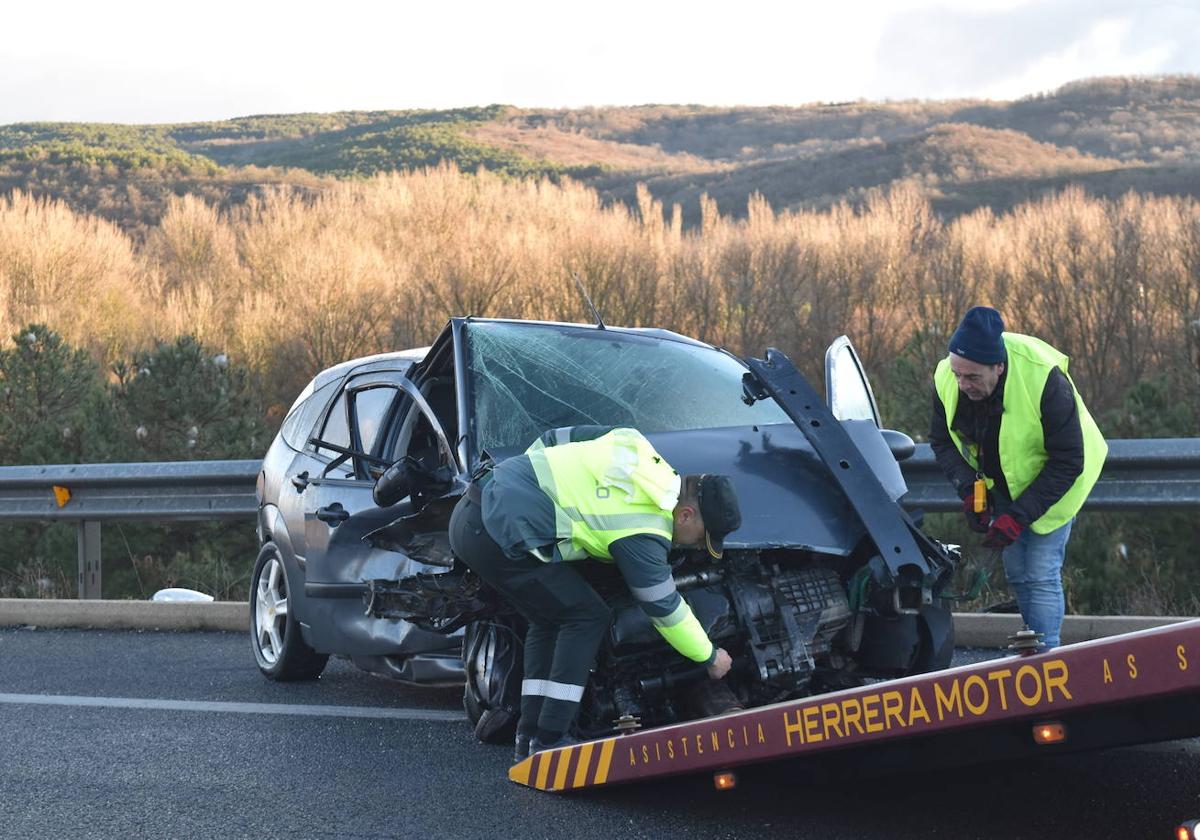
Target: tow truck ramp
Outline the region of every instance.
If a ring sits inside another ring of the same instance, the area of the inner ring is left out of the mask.
[[[544,791],[559,792],[711,771],[719,787],[732,786],[728,772],[749,764],[838,754],[867,761],[901,745],[906,755],[952,753],[975,763],[1033,755],[1050,750],[1075,751],[1200,736],[1200,619],[1150,630],[1066,646],[1042,654],[1016,655],[933,673],[898,679],[660,728],[634,732],[538,753],[510,768],[510,781]]]

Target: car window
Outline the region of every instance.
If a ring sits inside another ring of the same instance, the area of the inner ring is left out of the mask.
[[[389,386],[380,386],[357,391],[355,395],[355,415],[361,451],[370,453],[375,451],[375,446],[387,416],[387,412],[395,397],[397,388]]]
[[[349,454],[332,447],[373,455],[385,447],[384,439],[389,433],[390,418],[395,414],[392,407],[401,391],[398,383],[403,374],[393,371],[382,371],[352,378],[345,386],[330,407],[318,434],[313,435],[324,444],[316,447],[317,454],[329,459],[341,459]],[[340,466],[349,476],[365,480],[383,468],[377,460],[354,456]]]
[[[742,376],[747,370],[737,359],[714,349],[663,338],[587,328],[524,324],[476,323],[467,328],[467,351],[476,448],[481,450],[526,446],[547,429],[579,424],[628,425],[649,432],[791,422],[774,401],[765,400],[748,407],[742,400]]]
[[[350,442],[347,412],[348,393],[344,390],[339,396],[330,411],[319,437],[323,442],[350,449]],[[339,455],[336,451],[319,447],[317,451],[322,454],[333,457]]]
[[[303,450],[309,438],[314,435],[314,427],[334,388],[338,384],[338,380],[333,380],[323,386],[298,403],[288,415],[281,427],[281,434],[285,442],[294,449]]]

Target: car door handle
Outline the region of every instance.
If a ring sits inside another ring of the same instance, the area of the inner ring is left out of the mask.
[[[298,492],[303,492],[307,487],[309,483],[309,475],[307,471],[304,471],[291,478],[291,482]]]
[[[320,520],[334,527],[349,518],[350,514],[341,504],[336,502],[328,506],[317,509],[316,513],[316,517]]]

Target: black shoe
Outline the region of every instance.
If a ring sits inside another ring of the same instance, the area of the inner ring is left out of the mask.
[[[529,754],[532,755],[541,751],[560,748],[575,745],[582,742],[579,740],[568,735],[564,735],[559,738],[550,742],[543,742],[536,735],[529,741]]]
[[[515,740],[515,744],[513,760],[514,765],[519,763],[528,757],[531,753],[530,746],[531,736],[517,732]]]

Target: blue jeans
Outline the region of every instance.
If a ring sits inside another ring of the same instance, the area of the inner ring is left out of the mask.
[[[1074,519],[1048,534],[1037,534],[1027,527],[1015,542],[1003,551],[1003,560],[1007,579],[1016,596],[1021,614],[1028,628],[1043,634],[1042,650],[1058,646],[1060,642],[1060,631],[1065,609],[1061,572],[1067,544]]]

